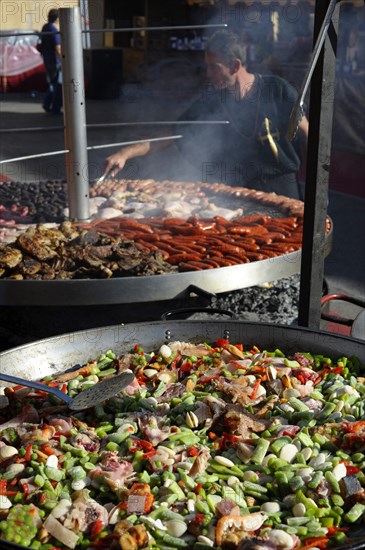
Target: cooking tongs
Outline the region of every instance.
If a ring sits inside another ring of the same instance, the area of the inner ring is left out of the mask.
[[[317,38],[311,57],[308,67],[295,104],[292,110],[288,124],[286,135],[289,140],[292,141],[296,135],[300,122],[304,114],[304,108],[303,110],[304,101],[311,79],[314,70],[324,42],[331,22],[334,10],[338,0],[330,0],[327,11]]]

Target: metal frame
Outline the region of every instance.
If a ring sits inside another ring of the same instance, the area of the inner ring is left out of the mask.
[[[319,328],[321,316],[321,300],[323,287],[324,261],[325,227],[327,212],[329,175],[332,133],[333,105],[338,22],[339,16],[339,0],[333,14],[326,38],[312,77],[310,96],[309,127],[304,216],[301,272],[298,322],[300,326],[304,326],[315,329]],[[331,0],[317,0],[315,5],[314,42],[318,37],[322,24],[325,19],[328,6]]]

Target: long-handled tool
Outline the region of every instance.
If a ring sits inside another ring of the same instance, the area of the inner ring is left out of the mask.
[[[72,398],[57,388],[52,387],[41,383],[35,382],[11,375],[0,373],[0,379],[12,383],[37,389],[47,393],[51,393],[65,402],[71,410],[82,410],[93,406],[115,395],[132,383],[135,377],[131,371],[127,371],[108,379],[104,380],[81,392],[74,398]]]
[[[338,0],[330,0],[325,16],[314,47],[308,67],[295,104],[292,110],[288,124],[286,135],[289,140],[292,141],[296,135],[300,122],[304,114],[304,108],[303,110],[304,101],[311,79],[314,70],[324,42],[331,22],[334,10]]]

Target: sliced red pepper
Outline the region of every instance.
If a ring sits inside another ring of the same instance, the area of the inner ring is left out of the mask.
[[[197,524],[204,524],[205,520],[205,515],[201,513],[197,513],[193,521]]]
[[[91,528],[90,536],[91,538],[92,539],[99,535],[103,529],[103,524],[102,520],[98,519],[92,523]]]
[[[32,444],[28,444],[26,448],[26,451],[24,456],[24,460],[26,461],[30,461],[31,459],[33,445]]]
[[[239,351],[243,352],[243,344],[239,343],[240,344],[235,344],[235,346]]]
[[[189,450],[188,451],[189,456],[194,457],[198,455],[199,453],[199,449],[194,446],[191,446]]]
[[[135,452],[139,450],[142,450],[148,452],[154,450],[153,445],[149,442],[150,441],[134,439],[133,437],[133,444],[129,449],[130,452]]]
[[[193,366],[193,364],[189,361],[185,361],[180,367],[181,371],[186,372],[190,372],[192,370]]]
[[[22,483],[22,487],[24,495],[26,495],[27,496],[29,492],[29,487],[28,483]]]
[[[355,474],[360,472],[362,471],[358,468],[354,466],[348,465],[346,465],[346,475],[347,475]]]
[[[241,441],[241,437],[230,434],[226,432],[223,432],[222,435],[220,442],[220,449],[225,449],[227,445],[227,442],[231,444],[231,445],[235,445],[237,442]]]
[[[194,492],[195,494],[199,494],[200,490],[201,490],[203,485],[201,484],[203,483],[197,483],[196,488],[195,486]]]
[[[48,444],[50,443],[45,443],[40,446],[40,450],[45,454],[49,456],[52,455],[56,454],[55,453],[54,449]]]
[[[216,346],[219,347],[224,347],[228,345],[229,344],[229,340],[227,339],[217,339],[216,342]]]
[[[329,538],[327,537],[312,537],[314,538],[310,538],[306,539],[305,544],[301,546],[300,546],[298,550],[308,550],[314,547],[320,548],[322,550],[326,549],[329,542]]]
[[[251,400],[255,400],[258,392],[259,387],[261,383],[261,378],[257,378],[255,383],[251,394],[250,397]]]

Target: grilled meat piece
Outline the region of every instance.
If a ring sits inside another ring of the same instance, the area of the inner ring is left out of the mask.
[[[22,252],[16,248],[12,246],[0,246],[0,268],[13,268],[19,265],[23,258]]]

